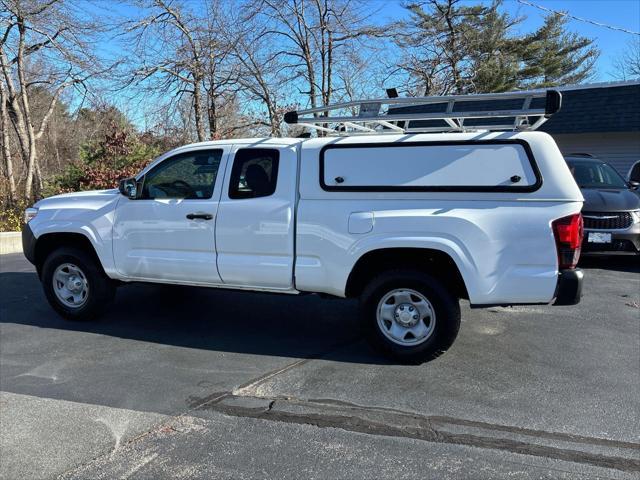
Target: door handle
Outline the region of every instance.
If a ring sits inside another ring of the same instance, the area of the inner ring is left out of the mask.
[[[213,219],[213,215],[209,213],[190,213],[186,215],[186,219],[192,220],[196,219],[211,220]]]

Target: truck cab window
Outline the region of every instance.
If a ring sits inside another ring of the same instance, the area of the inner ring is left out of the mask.
[[[247,148],[238,150],[235,157],[230,179],[229,194],[229,198],[234,199],[242,199],[263,197],[272,195],[276,191],[279,157],[279,151],[274,149],[251,149]]]
[[[163,161],[145,175],[141,199],[165,199],[169,198],[192,199],[208,199],[212,196],[216,178],[222,156],[223,150],[211,150],[190,152],[183,154],[179,154]]]

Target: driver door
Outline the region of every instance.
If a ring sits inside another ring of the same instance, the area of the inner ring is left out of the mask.
[[[113,231],[113,250],[116,269],[126,277],[138,280],[214,284],[222,283],[216,266],[215,223],[226,163],[230,146],[187,151],[168,157],[156,165],[143,176],[138,198],[132,200],[122,195],[116,208]]]

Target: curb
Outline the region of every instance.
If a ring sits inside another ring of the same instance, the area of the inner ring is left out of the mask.
[[[23,252],[22,245],[21,232],[0,232],[0,255],[4,254],[19,253]]]

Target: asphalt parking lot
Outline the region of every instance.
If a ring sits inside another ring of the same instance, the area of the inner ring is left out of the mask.
[[[69,323],[56,316],[46,303],[33,268],[19,255],[0,255],[0,478],[69,478],[541,478],[637,478],[640,467],[640,266],[637,258],[621,257],[585,261],[586,281],[583,302],[576,307],[526,307],[471,310],[463,304],[463,323],[458,341],[446,355],[422,366],[402,366],[385,361],[369,349],[358,334],[354,302],[158,286],[134,285],[121,288],[108,315],[93,323]]]

